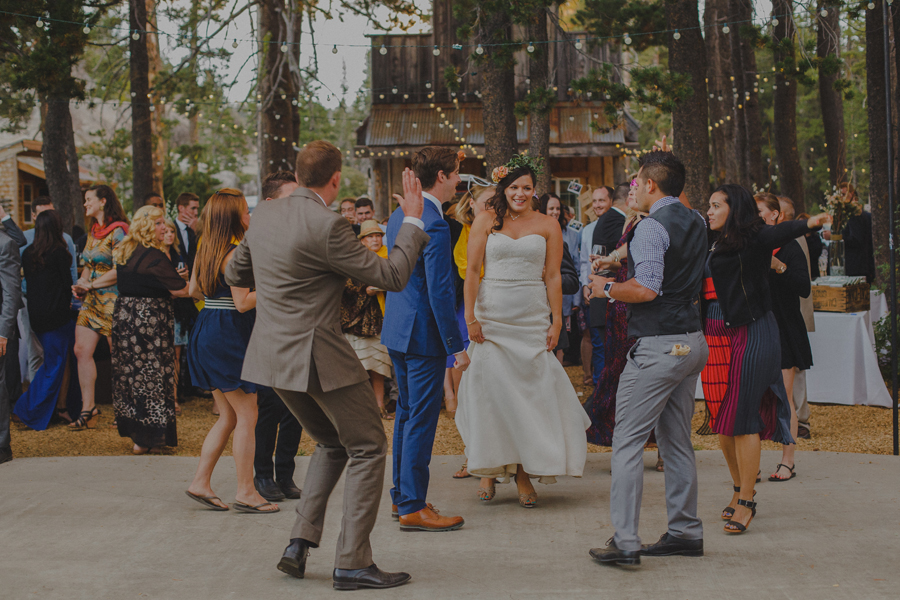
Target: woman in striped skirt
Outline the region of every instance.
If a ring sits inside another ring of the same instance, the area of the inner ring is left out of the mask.
[[[770,439],[783,444],[793,443],[790,428],[791,411],[781,372],[781,352],[779,331],[772,309],[768,280],[773,250],[829,221],[827,214],[813,217],[806,222],[794,221],[772,226],[765,224],[750,193],[739,185],[725,184],[712,194],[707,215],[713,239],[707,263],[707,275],[703,288],[704,330],[710,350],[709,360],[701,376],[712,430],[718,434],[721,447],[733,479],[734,496],[722,514],[726,533],[743,533],[755,514],[754,487],[759,469],[760,439]]]

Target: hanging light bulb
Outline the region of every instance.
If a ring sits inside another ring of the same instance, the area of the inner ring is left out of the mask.
[[[431,89],[432,85],[431,82],[426,82],[425,86],[427,89]]]
[[[232,48],[237,49],[238,47],[238,43],[236,39],[235,38],[232,44]]]
[[[676,30],[673,35],[673,37],[675,40],[679,40],[681,37],[680,31]]]
[[[82,31],[83,31],[84,34],[87,35],[89,34],[91,30],[89,26],[90,25],[85,24],[85,25]]]
[[[337,46],[335,44],[332,49],[332,53],[335,54],[339,53],[338,52]]]
[[[439,56],[441,52],[439,47],[435,45],[433,51],[433,55],[435,56]]]
[[[478,44],[478,45],[475,50],[475,53],[479,55],[483,55],[484,51],[484,49],[481,44]]]
[[[386,55],[387,53],[387,49],[383,43],[379,50],[379,53],[382,55]]]
[[[730,28],[727,23],[723,26],[722,31],[725,35],[726,34],[730,33]]]
[[[398,93],[398,89],[397,87],[393,87],[391,91],[392,91],[393,94],[397,94]]]
[[[413,122],[412,125],[413,128],[417,128],[418,127],[417,122]]]
[[[581,50],[583,47],[583,45],[580,39],[577,39],[574,45],[575,49],[577,50]]]
[[[820,11],[820,15],[822,18],[826,18],[828,15],[828,10],[823,8],[821,12]]]
[[[773,18],[771,21],[772,26],[777,26],[779,25],[779,21],[777,18]]]
[[[628,33],[626,33],[623,40],[626,45],[630,45],[632,43],[632,39]]]
[[[280,48],[280,49],[282,53],[286,53],[288,51],[288,47],[286,43],[284,42],[283,42]]]
[[[535,50],[535,45],[534,47],[533,43],[529,42],[529,44],[526,48],[526,49],[528,53],[533,53]]]
[[[875,8],[875,6],[874,2],[869,2],[867,6],[867,8],[871,10]]]
[[[36,22],[36,26],[39,28],[43,28],[45,25],[40,16]]]
[[[140,40],[140,36],[138,32],[136,30],[132,35],[132,39],[136,41]]]

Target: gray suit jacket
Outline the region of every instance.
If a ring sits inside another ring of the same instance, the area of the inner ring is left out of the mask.
[[[18,242],[4,230],[0,230],[0,295],[2,299],[0,303],[0,337],[10,339],[17,330],[17,318],[18,310],[23,306],[21,292],[21,262],[18,249]]]
[[[414,225],[404,223],[388,259],[382,259],[362,245],[345,219],[325,206],[313,191],[300,187],[289,197],[262,203],[254,209],[249,230],[225,270],[225,281],[232,286],[257,289],[256,320],[244,361],[242,379],[284,390],[307,392],[310,375],[310,362],[314,360],[322,390],[326,392],[365,381],[368,377],[352,347],[342,334],[340,323],[341,296],[348,278],[394,292],[403,290],[430,236]]]

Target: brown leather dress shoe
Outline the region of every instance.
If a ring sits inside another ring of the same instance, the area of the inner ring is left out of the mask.
[[[461,516],[451,517],[447,517],[441,516],[430,507],[426,507],[418,512],[400,516],[399,518],[401,531],[429,531],[438,532],[455,530],[461,528],[464,524],[464,520]]]
[[[399,513],[398,506],[392,503],[391,507],[391,511],[392,519],[399,520],[400,516]],[[431,503],[426,503],[426,507],[431,510],[438,514],[441,512],[435,508]]]

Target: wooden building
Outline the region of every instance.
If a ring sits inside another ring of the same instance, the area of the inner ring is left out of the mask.
[[[482,158],[485,144],[480,93],[481,78],[474,63],[468,61],[473,49],[468,40],[458,40],[456,33],[459,23],[452,17],[452,0],[434,0],[433,33],[371,36],[370,59],[372,109],[357,131],[356,156],[369,158],[371,163],[376,211],[381,218],[391,211],[391,194],[400,190],[400,175],[410,163],[411,154],[428,145],[445,145],[465,149],[468,156],[460,171],[488,178]],[[637,124],[627,113],[621,125],[603,134],[590,126],[591,121],[604,122],[602,102],[595,100],[576,100],[570,93],[569,82],[586,75],[600,63],[611,60],[609,46],[603,45],[594,47],[583,41],[578,50],[575,43],[587,37],[583,32],[562,33],[551,24],[549,38],[558,42],[549,44],[550,66],[558,101],[550,116],[550,167],[555,191],[581,214],[575,195],[566,191],[570,181],[592,186],[613,185],[625,177],[621,156],[624,148],[637,148]],[[515,80],[515,100],[524,100],[530,84],[526,49],[520,49],[516,55]],[[519,118],[517,130],[520,151],[529,148],[529,118]],[[458,87],[455,91],[448,88],[444,74],[451,68],[456,71]]]
[[[32,228],[32,201],[39,196],[48,194],[42,154],[42,142],[28,139],[23,139],[0,147],[0,202],[22,230]],[[97,176],[80,167],[79,172],[81,185],[83,189],[97,182]]]

